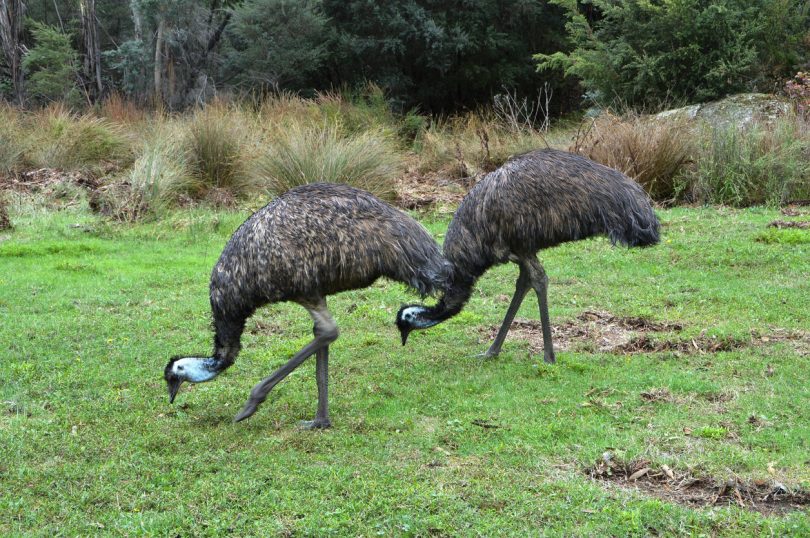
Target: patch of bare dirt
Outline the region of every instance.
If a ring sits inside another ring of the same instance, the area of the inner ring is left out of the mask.
[[[552,333],[555,349],[562,351],[589,349],[604,352],[610,352],[631,343],[637,334],[649,332],[677,332],[683,330],[683,325],[676,323],[658,322],[638,317],[617,317],[607,312],[597,311],[584,311],[574,320],[552,325]],[[541,353],[543,349],[542,330],[540,321],[519,319],[512,323],[509,333],[509,337],[522,339],[528,341],[533,352]],[[497,333],[499,326],[491,326],[480,331],[485,338],[491,341]]]
[[[622,353],[650,353],[707,354],[732,351],[751,346],[760,346],[783,342],[791,344],[800,356],[810,355],[810,331],[792,330],[780,328],[769,328],[767,334],[752,329],[749,338],[707,336],[705,333],[690,339],[679,338],[673,339],[662,338],[658,333],[678,333],[684,328],[680,323],[654,321],[638,317],[619,317],[603,311],[584,311],[573,320],[552,324],[552,337],[557,351],[572,351]],[[533,354],[543,353],[543,340],[540,320],[516,319],[511,325],[508,337],[527,341]],[[499,325],[478,328],[481,342],[491,342],[497,333]]]
[[[656,465],[646,460],[637,460],[629,463],[617,461],[611,457],[610,453],[606,453],[595,465],[585,470],[586,475],[604,484],[614,484],[624,489],[636,489],[646,494],[663,500],[693,507],[734,506],[768,515],[779,515],[810,506],[810,493],[796,488],[790,488],[777,481],[746,481],[738,479],[722,480],[705,477],[695,477],[691,473],[672,469],[665,465]]]
[[[694,353],[713,353],[731,351],[747,346],[747,341],[729,337],[722,338],[712,337],[700,337],[687,340],[655,340],[646,335],[642,335],[632,339],[628,343],[617,346],[611,350],[620,353],[643,353],[666,352],[675,352],[687,354]]]
[[[806,215],[810,214],[810,213],[801,210],[796,206],[789,206],[782,209],[781,213],[785,216],[793,217]]]
[[[774,227],[778,229],[792,228],[805,229],[810,228],[810,221],[793,221],[775,220],[768,225],[768,227]]]

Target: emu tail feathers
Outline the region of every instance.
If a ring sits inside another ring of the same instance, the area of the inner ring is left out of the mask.
[[[623,193],[616,197],[617,207],[611,211],[600,211],[606,231],[613,245],[620,244],[630,247],[642,247],[656,245],[660,239],[659,232],[660,224],[649,200],[639,186],[634,184],[632,191]]]

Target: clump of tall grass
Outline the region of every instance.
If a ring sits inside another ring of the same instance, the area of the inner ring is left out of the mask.
[[[119,93],[112,93],[99,104],[97,106],[99,116],[107,119],[112,122],[128,126],[146,121],[149,116],[146,110],[140,107],[132,100],[128,100]]]
[[[165,125],[157,125],[144,142],[138,157],[130,168],[121,176],[109,184],[102,187],[91,195],[91,204],[96,210],[117,220],[128,222],[159,217],[183,200],[189,198],[189,193],[196,189],[196,182],[189,172],[185,162],[183,149],[174,129]]]
[[[704,130],[695,160],[695,166],[682,178],[685,197],[692,201],[740,206],[761,204],[780,205],[792,200],[810,197],[810,138],[805,120],[796,116],[787,116],[768,124],[756,123],[746,127],[733,126],[725,128]]]
[[[72,113],[62,105],[54,104],[30,116],[30,125],[27,126],[30,132],[29,159],[34,166],[72,170],[103,167],[110,164],[122,166],[130,162],[133,157],[132,144],[119,127],[104,119],[88,114],[78,115]]]
[[[2,190],[0,190],[0,231],[5,230],[12,228],[12,226],[7,207],[7,204]]]
[[[658,117],[650,117],[629,113],[620,117],[607,112],[594,119],[587,119],[578,131],[570,150],[624,173],[638,182],[655,201],[674,202],[679,185],[678,178],[690,161],[694,148],[694,136],[683,121]]]
[[[0,104],[0,176],[13,174],[21,168],[25,160],[25,141],[26,137],[20,112],[4,104]]]
[[[278,195],[295,186],[317,182],[345,183],[369,191],[383,199],[393,200],[396,195],[393,180],[402,169],[403,159],[391,137],[383,131],[371,130],[353,134],[343,134],[335,124],[317,127],[295,124],[281,132],[271,147],[265,154],[258,158],[254,167],[256,178],[261,180],[270,193]]]
[[[250,172],[247,163],[250,138],[250,120],[245,119],[240,109],[219,104],[213,104],[195,112],[187,124],[183,144],[187,167],[194,184],[190,193],[195,197],[212,197],[221,198],[220,194],[226,194],[234,198],[240,198],[259,189],[260,183]]]

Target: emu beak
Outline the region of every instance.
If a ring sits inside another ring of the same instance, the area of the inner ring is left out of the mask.
[[[401,337],[402,345],[405,346],[410,332],[410,330],[406,329],[402,329],[400,330],[401,334]]]
[[[170,403],[173,403],[181,385],[183,381],[180,377],[175,377],[172,379],[167,381],[169,397]]]

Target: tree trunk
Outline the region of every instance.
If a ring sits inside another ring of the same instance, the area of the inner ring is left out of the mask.
[[[154,75],[154,83],[155,103],[162,103],[162,83],[163,61],[163,51],[164,41],[165,23],[163,18],[161,18],[158,23],[157,34],[155,42]]]
[[[23,0],[0,0],[0,44],[10,71],[15,99],[21,107],[24,103],[23,75],[21,63],[22,57],[22,45],[20,40],[25,8]]]
[[[95,0],[80,0],[80,4],[82,23],[82,31],[84,47],[84,51],[83,72],[85,81],[90,82],[94,90],[94,96],[96,99],[100,97],[103,90],[101,74],[101,49],[99,37],[98,24],[96,13]]]

